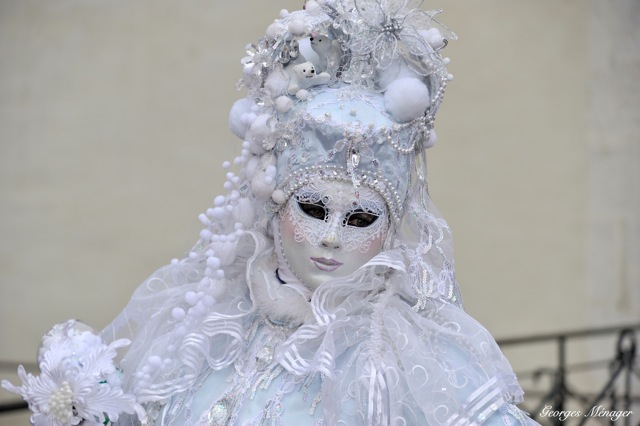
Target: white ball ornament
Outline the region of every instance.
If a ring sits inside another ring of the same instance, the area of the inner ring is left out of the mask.
[[[428,139],[424,142],[424,148],[426,149],[430,148],[434,146],[437,140],[437,136],[435,130],[431,129],[429,135]]]
[[[265,36],[267,40],[272,41],[274,40],[280,35],[284,32],[284,28],[282,26],[279,22],[275,22],[270,25],[267,28],[266,33],[265,31]]]
[[[301,36],[305,34],[306,29],[306,25],[305,21],[299,18],[295,18],[297,19],[292,19],[289,24],[288,29],[291,34],[295,36]]]
[[[175,307],[172,311],[172,316],[176,321],[180,321],[184,319],[186,315],[186,313],[183,309],[179,307]]]
[[[274,202],[279,205],[281,205],[285,204],[286,200],[284,192],[282,190],[278,189],[273,192],[271,197]]]
[[[198,301],[198,297],[197,293],[192,291],[188,291],[185,295],[185,300],[188,304],[192,306],[196,304]]]
[[[203,240],[208,241],[210,240],[212,235],[211,231],[207,229],[203,229],[200,233],[200,236]]]
[[[219,268],[221,263],[219,259],[216,257],[209,257],[207,260],[207,266],[208,266],[214,269],[218,269]]]
[[[291,98],[287,96],[281,96],[276,99],[276,107],[277,111],[281,113],[285,113],[287,112],[292,108],[293,102]]]
[[[201,213],[198,217],[198,218],[203,225],[208,226],[212,223],[211,222],[209,218],[203,213]]]
[[[296,91],[296,97],[301,100],[304,101],[308,99],[309,95],[309,94],[308,90],[304,89],[303,89]]]
[[[416,78],[408,77],[398,79],[389,84],[384,94],[385,107],[394,120],[400,123],[408,122],[423,115],[430,104],[429,91],[426,85],[420,80]]]
[[[305,4],[305,10],[307,11],[311,11],[318,8],[320,6],[318,2],[314,0],[308,0]]]
[[[218,219],[218,220],[223,218],[225,214],[225,211],[223,207],[215,207],[212,212],[212,214],[213,218]]]
[[[248,128],[248,123],[246,122],[245,115],[251,111],[251,108],[254,103],[246,97],[235,102],[231,109],[229,116],[229,123],[230,129],[234,135],[243,140],[246,132]]]

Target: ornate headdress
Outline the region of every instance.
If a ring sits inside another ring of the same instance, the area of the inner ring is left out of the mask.
[[[247,46],[248,56],[243,59],[244,76],[240,83],[248,88],[248,96],[234,106],[231,115],[231,129],[245,141],[245,149],[235,163],[246,164],[245,171],[252,193],[272,202],[271,211],[277,210],[305,180],[316,178],[352,181],[354,186],[365,185],[377,190],[387,201],[394,224],[398,225],[403,214],[412,167],[416,165],[415,157],[435,142],[433,131],[434,119],[449,76],[439,52],[454,35],[433,18],[439,11],[426,12],[416,8],[421,2],[380,0],[307,1],[305,10],[290,13],[283,11],[280,19],[270,25],[265,36],[255,45]]]
[[[448,228],[443,220],[438,218],[427,194],[425,150],[435,143],[434,120],[448,80],[452,78],[445,68],[449,61],[440,52],[455,35],[434,18],[440,11],[419,10],[422,0],[308,0],[304,10],[292,12],[282,11],[257,44],[248,45],[242,63],[245,70],[238,86],[247,88],[247,96],[234,104],[230,114],[230,128],[242,141],[242,152],[233,162],[241,168],[239,173],[228,172],[225,186],[230,193],[216,198],[214,207],[200,217],[206,227],[193,255],[201,248],[209,254],[208,280],[224,275],[217,268],[233,263],[239,236],[246,229],[266,229],[270,219],[299,187],[317,179],[351,182],[356,189],[363,185],[378,192],[388,205],[395,240],[388,245],[403,248],[414,280],[410,296],[416,300],[416,308],[424,307],[426,297],[437,297],[461,303],[455,281]]]

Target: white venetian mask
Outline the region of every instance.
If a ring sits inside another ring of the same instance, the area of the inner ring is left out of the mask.
[[[389,225],[388,211],[384,200],[377,192],[366,187],[359,188],[357,193],[352,184],[343,182],[318,180],[297,190],[280,213],[280,234],[282,250],[289,267],[296,276],[312,290],[331,278],[349,275],[379,253],[384,242]]]

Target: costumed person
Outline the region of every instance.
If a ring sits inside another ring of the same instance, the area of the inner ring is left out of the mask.
[[[137,289],[127,307],[98,337],[72,321],[55,327],[45,338],[40,353],[41,376],[34,377],[20,370],[23,386],[2,385],[29,401],[34,424],[255,425],[505,425],[535,423],[515,406],[524,396],[513,372],[491,335],[464,311],[455,276],[450,232],[432,203],[427,190],[425,150],[435,144],[434,121],[449,77],[441,51],[455,35],[436,20],[437,11],[422,11],[417,0],[309,0],[301,11],[282,11],[257,44],[249,46],[242,79],[248,95],[233,106],[230,116],[231,129],[242,141],[241,153],[235,160],[238,172],[227,172],[226,193],[215,198],[213,207],[199,217],[205,226],[189,255],[157,271]]]

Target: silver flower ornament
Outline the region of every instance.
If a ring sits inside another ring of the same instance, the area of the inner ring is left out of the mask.
[[[345,31],[352,36],[351,51],[354,56],[370,56],[374,62],[376,68],[384,70],[389,68],[398,58],[402,58],[414,71],[423,76],[429,75],[442,67],[441,60],[437,52],[427,39],[427,31],[435,27],[445,37],[455,39],[456,35],[434,18],[441,10],[426,11],[420,10],[423,0],[352,0],[354,18],[349,25],[345,25]]]

